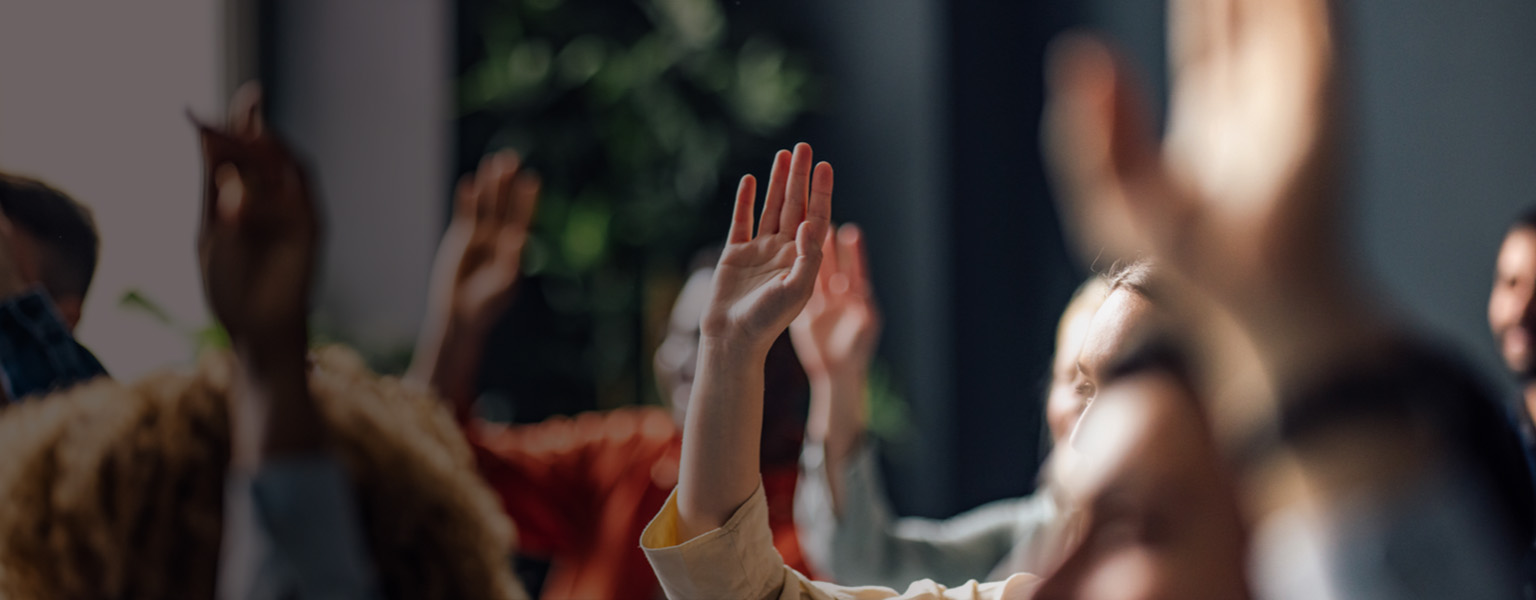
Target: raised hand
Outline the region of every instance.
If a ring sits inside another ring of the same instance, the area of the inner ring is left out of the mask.
[[[202,142],[206,186],[198,242],[200,263],[207,302],[238,350],[282,337],[282,343],[298,343],[302,353],[320,233],[319,219],[306,172],[286,146],[264,128],[260,115],[260,91],[247,86],[233,99],[228,128],[220,129],[194,121]]]
[[[1328,0],[1174,0],[1170,5],[1172,88],[1168,134],[1160,146],[1132,74],[1103,43],[1079,35],[1056,44],[1051,61],[1052,100],[1047,114],[1048,148],[1074,224],[1095,253],[1106,246],[1117,255],[1152,252],[1208,290],[1235,303],[1268,303],[1276,291],[1309,289],[1338,271],[1339,253],[1334,46]]]
[[[476,174],[465,176],[458,185],[453,218],[439,247],[433,271],[433,302],[447,311],[454,325],[474,330],[485,330],[495,323],[510,303],[538,197],[539,178],[521,165],[518,156],[509,150],[484,158]]]
[[[862,233],[856,225],[846,223],[835,234],[829,233],[824,244],[822,262],[811,299],[790,327],[791,338],[802,365],[812,380],[851,376],[866,377],[881,330],[881,321],[868,277],[867,260]]]
[[[869,280],[866,254],[862,233],[856,225],[845,224],[836,232],[829,231],[824,243],[823,258],[812,297],[790,327],[791,341],[811,383],[811,398],[806,427],[806,443],[822,445],[834,512],[841,513],[843,469],[865,433],[868,374],[881,330],[881,321]]]
[[[696,377],[686,415],[678,491],[678,533],[686,539],[722,525],[759,484],[765,360],[774,341],[803,309],[812,294],[822,259],[822,246],[830,229],[830,208],[834,172],[825,162],[812,169],[812,149],[802,142],[792,153],[782,150],[776,155],[758,228],[754,236],[752,212],[757,182],[748,174],[739,185],[727,243],[714,274],[712,294],[702,318]]]
[[[264,128],[260,115],[260,91],[253,86],[245,86],[232,101],[229,127],[220,129],[194,121],[201,137],[206,184],[198,246],[205,296],[214,314],[228,331],[238,362],[230,395],[231,465],[238,470],[254,470],[271,457],[319,452],[326,440],[326,427],[308,392],[306,360],[308,313],[320,235],[318,214],[305,170],[282,142]]]
[[[830,228],[830,209],[833,180],[832,166],[824,162],[812,169],[812,148],[801,142],[792,153],[782,150],[776,155],[757,232],[754,236],[752,212],[756,193],[756,180],[750,175],[744,176],[739,186],[729,236],[715,274],[712,297],[700,325],[705,339],[722,341],[733,347],[757,350],[765,357],[769,347],[803,308],[811,296],[822,259],[822,245]]]
[[[1061,40],[1053,49],[1050,68],[1051,92],[1045,121],[1046,141],[1067,220],[1088,257],[1104,253],[1118,259],[1142,253],[1155,256],[1189,298],[1211,300],[1231,314],[1247,339],[1222,343],[1253,346],[1271,380],[1290,381],[1351,355],[1366,355],[1392,335],[1344,249],[1341,212],[1336,56],[1330,0],[1176,0],[1170,3],[1171,60],[1174,77],[1167,137],[1159,144],[1132,74],[1104,43],[1080,35]]]
[[[422,329],[407,378],[432,389],[451,402],[457,415],[464,420],[472,415],[476,379],[486,335],[510,305],[538,196],[539,178],[521,166],[517,155],[509,151],[485,157],[476,174],[466,175],[458,185],[453,218],[441,242],[432,271],[428,315]]]

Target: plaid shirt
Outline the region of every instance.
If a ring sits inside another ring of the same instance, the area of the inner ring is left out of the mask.
[[[39,288],[0,302],[0,385],[10,403],[20,401],[30,396],[45,394],[107,374],[100,361],[76,341],[56,311],[50,297]]]

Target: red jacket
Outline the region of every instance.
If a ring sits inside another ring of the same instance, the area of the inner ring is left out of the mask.
[[[557,418],[533,425],[504,426],[476,423],[466,429],[481,472],[498,496],[517,529],[519,553],[550,559],[551,565],[541,595],[542,600],[645,600],[660,596],[659,585],[638,543],[642,530],[657,513],[677,483],[682,435],[667,410],[654,407],[636,407]],[[763,469],[763,479],[775,544],[787,565],[808,574],[792,520],[797,464]]]

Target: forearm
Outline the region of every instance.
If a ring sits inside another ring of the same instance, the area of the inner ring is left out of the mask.
[[[307,378],[307,355],[304,330],[300,329],[251,344],[237,344],[235,350],[237,361],[232,392],[231,421],[231,461],[234,468],[254,471],[269,459],[309,455],[319,452],[325,447],[326,429],[318,409],[310,395]]]
[[[837,376],[817,376],[812,378],[811,404],[807,424],[807,442],[822,445],[832,506],[835,514],[842,515],[843,497],[842,483],[847,466],[864,437],[866,422],[867,371],[861,370]]]
[[[760,484],[759,458],[766,349],[752,348],[705,336],[701,339],[696,378],[685,421],[678,491],[679,533],[682,539],[688,539],[722,526]]]
[[[406,379],[429,388],[450,402],[454,413],[461,421],[471,416],[476,395],[476,379],[483,354],[484,338],[483,332],[470,331],[446,318],[433,318],[423,325]]]

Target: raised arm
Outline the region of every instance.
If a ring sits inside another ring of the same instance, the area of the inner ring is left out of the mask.
[[[476,379],[487,334],[509,306],[519,273],[521,257],[537,203],[540,180],[522,165],[517,155],[509,151],[485,157],[476,173],[464,177],[458,185],[452,221],[440,244],[430,278],[430,292],[427,317],[420,332],[414,357],[406,378],[429,387],[451,402],[455,413],[462,421],[472,415]]]
[[[206,185],[198,247],[205,296],[214,315],[229,333],[236,360],[229,396],[231,459],[219,577],[219,597],[231,599],[324,598],[370,599],[379,597],[349,480],[329,448],[328,428],[309,390],[307,376],[307,319],[321,226],[306,172],[288,149],[261,125],[259,92],[248,86],[236,97],[226,129],[197,123],[203,151]]]
[[[206,187],[198,246],[205,296],[214,315],[229,333],[238,366],[231,396],[232,468],[253,471],[274,458],[315,453],[325,448],[325,428],[307,387],[307,322],[320,226],[306,173],[288,149],[262,126],[258,93],[248,87],[235,99],[227,129],[197,125],[203,146]]]
[[[702,319],[697,375],[685,422],[678,495],[679,533],[686,539],[719,527],[750,497],[760,483],[759,462],[765,360],[770,347],[810,299],[822,257],[822,244],[829,229],[833,173],[830,164],[817,165],[813,176],[811,146],[800,143],[793,154],[783,150],[776,156],[758,229],[754,236],[752,211],[756,194],[756,181],[750,174],[741,179],[726,246],[715,273],[712,294]]]
[[[749,174],[741,180],[727,244],[715,273],[712,294],[702,319],[698,371],[686,417],[679,485],[672,498],[642,534],[641,543],[669,598],[680,600],[712,600],[726,598],[795,600],[833,598],[935,600],[992,600],[1028,597],[1037,582],[1032,576],[1018,575],[1001,582],[947,588],[931,581],[914,582],[904,593],[882,588],[843,588],[811,580],[787,567],[773,547],[759,471],[759,443],[763,405],[764,365],[770,346],[812,298],[831,226],[829,221],[833,174],[826,162],[812,168],[811,147],[800,143],[792,154],[782,150],[776,157],[756,235],[751,215],[757,183]]]
[[[1322,531],[1337,556],[1439,556],[1440,548],[1455,547],[1468,562],[1441,569],[1434,578],[1460,597],[1485,597],[1511,558],[1529,550],[1530,488],[1527,475],[1506,467],[1520,460],[1512,434],[1463,367],[1410,340],[1416,336],[1392,317],[1392,303],[1372,290],[1347,241],[1343,155],[1347,142],[1338,91],[1341,60],[1335,0],[1174,0],[1169,3],[1171,90],[1167,136],[1157,140],[1133,74],[1103,42],[1079,35],[1054,47],[1045,131],[1067,215],[1089,255],[1148,253],[1169,268],[1180,306],[1199,310],[1181,324],[1200,350],[1213,425],[1225,442],[1241,448],[1255,514],[1289,511],[1316,519],[1318,526],[1289,529]],[[1421,574],[1405,560],[1377,571],[1348,572],[1349,589],[1420,589]],[[1233,385],[1238,371],[1230,359],[1246,354],[1264,375],[1247,385]]]
[[[832,509],[841,514],[841,485],[843,469],[863,438],[867,419],[866,398],[869,370],[881,330],[880,316],[869,280],[863,234],[855,224],[845,224],[835,234],[829,233],[823,246],[823,258],[812,296],[805,308],[790,326],[791,339],[813,389],[806,433],[807,444],[821,447],[830,486]]]

